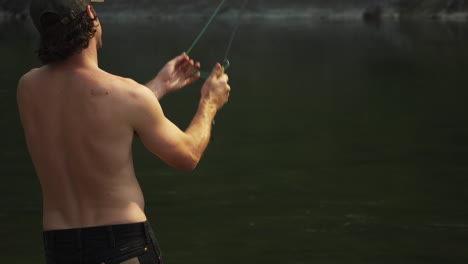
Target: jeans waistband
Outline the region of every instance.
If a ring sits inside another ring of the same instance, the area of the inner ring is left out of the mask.
[[[57,244],[62,244],[66,243],[69,245],[74,245],[74,247],[82,249],[87,240],[100,241],[102,242],[107,241],[108,245],[112,248],[116,247],[116,242],[128,240],[131,237],[144,237],[147,243],[151,242],[150,233],[151,228],[148,221],[145,222],[126,224],[91,227],[57,230],[47,231],[43,232],[44,245],[46,249],[51,249],[55,248]]]

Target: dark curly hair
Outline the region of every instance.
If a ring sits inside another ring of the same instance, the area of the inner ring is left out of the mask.
[[[40,32],[41,37],[39,47],[37,54],[40,60],[44,65],[47,64],[64,60],[73,55],[78,54],[84,49],[88,48],[90,39],[92,39],[97,31],[94,22],[99,18],[95,15],[93,19],[88,16],[86,10],[72,20],[61,18],[54,14],[44,14],[41,20],[42,28]],[[94,9],[93,12],[95,14]]]

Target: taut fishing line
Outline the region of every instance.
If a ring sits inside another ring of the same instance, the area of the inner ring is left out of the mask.
[[[217,15],[221,9],[225,2],[225,0],[221,0],[217,7],[211,16],[208,21],[202,29],[201,31],[195,39],[190,47],[186,52],[187,55],[190,55],[189,54],[201,38],[205,33],[209,26]]]
[[[248,0],[244,0],[241,8],[238,14],[237,21],[236,25],[235,25],[234,29],[231,34],[225,53],[223,60],[223,64],[227,65],[228,66],[224,68],[228,68],[230,65],[230,63],[227,57],[228,57],[229,54],[234,40],[237,32],[241,23],[241,16],[244,12],[245,8],[247,4]]]
[[[228,60],[228,56],[230,52],[232,45],[241,23],[241,17],[249,0],[244,0],[242,4],[241,8],[238,13],[237,21],[231,34],[226,48],[222,62],[223,70],[227,70],[230,66],[230,61]],[[187,56],[190,53],[202,37],[206,32],[209,26],[213,21],[218,14],[225,3],[225,0],[221,0],[220,2],[207,22],[195,39],[192,44],[186,52]],[[200,71],[200,78],[205,79],[211,74],[208,72]]]

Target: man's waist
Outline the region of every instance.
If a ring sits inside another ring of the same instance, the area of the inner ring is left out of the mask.
[[[113,225],[118,225],[143,222],[147,220],[146,216],[141,205],[134,203],[128,203],[120,205],[108,206],[100,206],[98,207],[90,205],[85,207],[85,209],[78,209],[83,206],[69,204],[57,207],[55,206],[51,206],[50,203],[44,203],[43,222],[43,230],[45,231],[71,229],[75,229]]]
[[[132,240],[137,242],[148,243],[150,238],[150,230],[151,228],[147,220],[144,222],[101,226],[53,230],[43,232],[44,243],[45,249],[53,249],[58,247],[77,248],[83,249],[83,248],[91,246],[95,247],[97,246],[112,247],[123,243],[127,243]]]

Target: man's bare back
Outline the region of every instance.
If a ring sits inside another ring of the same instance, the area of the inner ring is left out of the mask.
[[[23,79],[18,95],[23,123],[31,156],[44,193],[44,230],[139,222],[147,220],[143,211],[144,202],[142,193],[134,173],[131,149],[134,132],[130,122],[128,112],[125,106],[134,89],[139,89],[133,82],[109,74],[97,69],[71,69],[49,66],[29,72]]]

